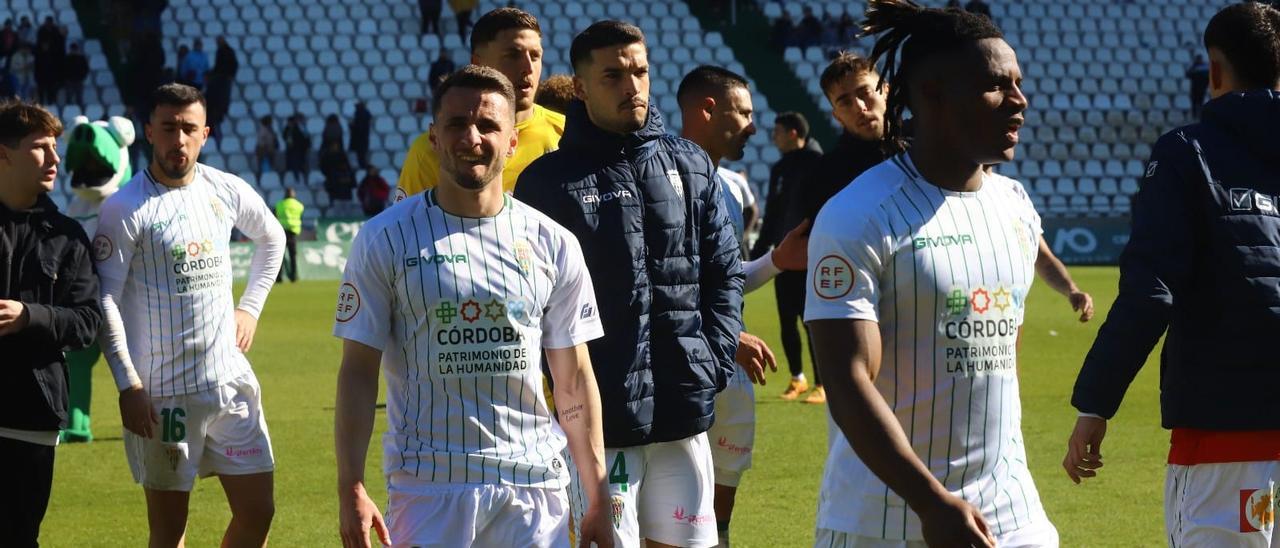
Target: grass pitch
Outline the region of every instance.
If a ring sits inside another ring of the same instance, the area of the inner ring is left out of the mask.
[[[1070,483],[1060,465],[1076,414],[1068,402],[1075,375],[1116,292],[1116,268],[1073,268],[1076,283],[1094,296],[1098,316],[1089,324],[1078,324],[1065,300],[1039,282],[1029,297],[1020,358],[1025,436],[1031,468],[1050,518],[1061,533],[1063,546],[1150,546],[1163,544],[1163,466],[1168,434],[1159,429],[1157,368],[1149,364],[1135,382],[1103,445],[1107,463],[1099,478],[1080,486]],[[272,293],[249,357],[263,387],[264,403],[277,461],[275,488],[278,507],[270,540],[274,546],[338,546],[336,480],[332,438],[335,383],[341,345],[330,334],[337,283],[316,281],[277,287]],[[757,387],[758,421],[754,466],[744,478],[732,524],[732,543],[738,547],[812,546],[817,491],[825,455],[826,416],[824,407],[778,400],[787,380],[785,363],[779,372],[769,376],[767,387]],[[132,483],[122,447],[115,389],[104,362],[95,368],[94,427],[97,441],[58,447],[54,487],[41,539],[46,546],[138,546],[146,543],[147,525],[142,490]],[[192,495],[187,541],[191,547],[217,546],[230,515],[219,483],[210,479],[199,481]],[[763,337],[782,360],[772,288],[766,287],[748,296],[747,319],[750,331]],[[379,412],[368,459],[367,485],[381,507],[386,502],[380,469],[380,437],[386,418]]]

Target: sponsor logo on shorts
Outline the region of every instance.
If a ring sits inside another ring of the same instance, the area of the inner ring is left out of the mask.
[[[181,460],[185,452],[183,447],[174,443],[173,445],[166,445],[164,448],[166,452],[170,465],[172,471],[176,471]]]
[[[229,458],[256,457],[263,455],[263,450],[259,447],[241,448],[233,447],[229,447],[224,450],[224,455]]]
[[[1240,494],[1240,531],[1245,533],[1271,530],[1274,523],[1277,504],[1276,494],[1269,489],[1241,489]]]
[[[100,234],[94,237],[92,244],[92,250],[95,261],[101,262],[109,258],[112,254],[114,250],[114,246],[112,240],[104,234]]]
[[[751,453],[753,447],[749,446],[739,446],[731,442],[726,437],[720,436],[717,442],[717,446],[722,450],[741,455]]]
[[[683,506],[677,506],[672,515],[673,519],[680,522],[685,522],[691,525],[696,525],[714,522],[715,519],[713,515],[705,515],[687,514]]]
[[[850,264],[845,258],[835,254],[825,256],[818,262],[813,275],[813,287],[817,295],[823,299],[832,300],[843,297],[851,291],[854,280],[854,271]]]
[[[336,318],[338,322],[346,322],[351,320],[359,310],[361,305],[361,299],[358,291],[355,286],[350,283],[343,283],[340,290],[336,311]]]
[[[625,504],[625,499],[618,495],[613,495],[611,498],[611,503],[610,505],[612,518],[615,529],[620,529],[622,517]]]

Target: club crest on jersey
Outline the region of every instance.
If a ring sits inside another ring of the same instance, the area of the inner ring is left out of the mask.
[[[852,267],[846,259],[838,255],[832,255],[824,256],[817,264],[813,272],[813,289],[819,297],[828,300],[834,300],[845,296],[851,291],[854,281],[854,272]]]
[[[1269,489],[1241,489],[1240,494],[1240,532],[1247,533],[1271,530],[1275,522],[1275,513],[1280,503],[1277,499],[1276,493]]]
[[[210,198],[210,205],[213,212],[216,218],[220,220],[225,220],[225,214],[223,206],[219,200],[215,198]]]
[[[104,234],[98,234],[92,242],[92,250],[95,261],[101,262],[106,260],[111,256],[114,251],[114,245],[111,239]]]
[[[682,200],[684,196],[684,184],[679,172],[677,169],[668,169],[666,172],[666,176],[673,189]]]
[[[525,240],[521,239],[515,241],[513,245],[517,263],[521,271],[527,275],[532,271],[532,256],[533,256],[531,244]]]
[[[615,529],[620,528],[624,509],[625,507],[625,499],[618,495],[612,495],[610,505],[611,515]]]

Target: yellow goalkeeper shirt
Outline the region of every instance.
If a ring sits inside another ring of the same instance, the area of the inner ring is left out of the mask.
[[[521,172],[535,160],[546,153],[557,149],[565,124],[565,116],[534,104],[532,116],[515,126],[518,136],[517,148],[512,158],[507,160],[503,173],[503,187],[505,192],[512,191]],[[429,140],[428,133],[424,132],[414,140],[406,156],[400,176],[396,195],[398,200],[435,187],[439,179],[439,162]]]

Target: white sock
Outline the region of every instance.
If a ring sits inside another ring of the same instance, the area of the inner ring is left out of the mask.
[[[792,380],[798,382],[805,382],[806,378],[804,374],[802,372],[801,374],[795,375],[792,376]]]

